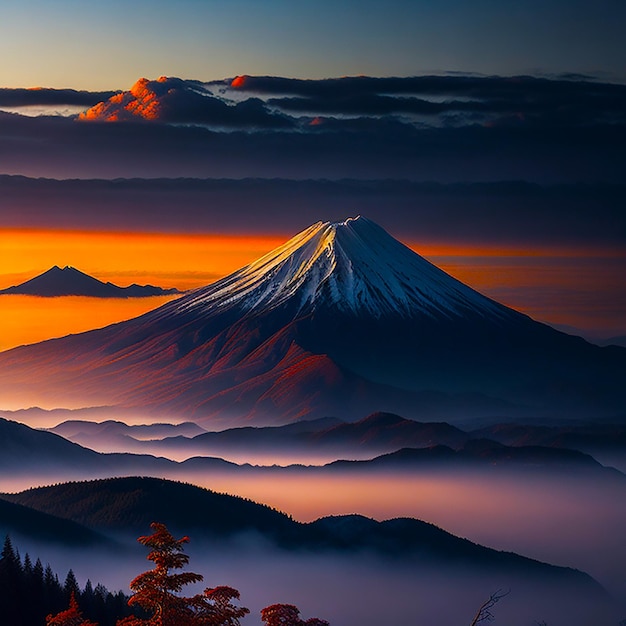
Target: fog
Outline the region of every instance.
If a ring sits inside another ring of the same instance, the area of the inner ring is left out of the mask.
[[[523,474],[505,470],[477,472],[409,472],[379,473],[333,472],[311,469],[250,469],[245,471],[163,472],[161,476],[181,480],[218,491],[241,496],[272,506],[289,514],[299,521],[309,521],[328,515],[359,513],[379,520],[397,517],[413,517],[433,523],[454,534],[495,549],[510,551],[553,564],[580,569],[591,575],[615,596],[626,599],[626,543],[622,537],[626,522],[626,480],[620,476],[572,473],[557,475],[530,469]],[[78,479],[96,478],[105,475],[58,475],[48,472],[38,476],[34,473],[27,476],[5,475],[0,477],[0,490],[16,491],[33,486]]]
[[[576,588],[565,588],[543,580],[531,580],[504,574],[479,574],[455,568],[416,563],[399,563],[365,554],[289,553],[270,548],[255,538],[247,537],[234,544],[210,545],[192,538],[187,550],[191,558],[187,570],[205,575],[203,583],[185,589],[186,594],[199,592],[207,586],[228,585],[241,591],[241,604],[252,611],[243,624],[260,624],[259,610],[272,603],[288,603],[297,605],[305,619],[315,616],[328,620],[333,626],[436,625],[468,624],[481,604],[496,590],[511,591],[492,609],[497,623],[512,626],[534,626],[544,620],[551,626],[615,625],[626,613],[611,600],[603,596],[586,596]],[[135,544],[115,550],[100,551],[56,550],[21,541],[16,543],[23,555],[27,548],[32,557],[39,556],[62,577],[72,568],[81,586],[89,579],[94,583],[101,582],[113,591],[120,589],[129,594],[128,583],[137,574],[152,567],[145,558],[146,550]]]
[[[535,472],[522,476],[509,472],[495,476],[493,472],[459,473],[442,472],[420,475],[406,473],[357,475],[348,473],[319,476],[306,475],[302,472],[275,472],[244,477],[223,475],[187,475],[184,479],[196,484],[263,502],[291,514],[300,521],[309,521],[325,515],[359,513],[381,520],[396,517],[413,517],[433,523],[454,534],[493,548],[510,551],[551,563],[581,569],[596,578],[612,592],[626,598],[626,545],[623,534],[626,523],[626,481],[609,481],[605,484],[596,479],[557,477]]]

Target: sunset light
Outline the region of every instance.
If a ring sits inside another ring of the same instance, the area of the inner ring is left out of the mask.
[[[107,3],[29,0],[4,3],[0,23],[0,302],[0,580],[0,626],[320,626],[547,626],[626,626],[626,61],[626,2],[406,2],[111,0]]]

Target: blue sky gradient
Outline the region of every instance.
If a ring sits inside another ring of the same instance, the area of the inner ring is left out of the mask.
[[[181,0],[174,2],[163,0],[110,0],[106,3],[69,0],[25,0],[4,2],[0,24],[0,54],[5,61],[0,69],[0,86],[42,86],[93,89],[127,88],[140,76],[154,78],[164,75],[210,80],[241,74],[274,75],[314,78],[348,75],[402,76],[451,71],[506,75],[529,74],[589,73],[611,82],[626,82],[626,48],[622,30],[626,19],[626,3],[620,0],[602,0],[593,3],[579,0],[525,0],[517,2],[442,0],[437,2],[418,0],[360,0],[288,2],[284,0]]]

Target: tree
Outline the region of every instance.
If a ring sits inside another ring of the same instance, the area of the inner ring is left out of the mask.
[[[19,556],[13,545],[9,536],[7,534],[0,556],[0,589],[2,592],[0,595],[0,614],[6,622],[18,626],[22,625],[24,621],[21,610],[24,603],[23,584],[23,570]]]
[[[67,574],[63,587],[64,595],[69,599],[72,594],[80,594],[79,586],[74,573],[72,569],[70,569]]]
[[[263,622],[269,626],[300,626],[301,622],[299,609],[294,605],[286,604],[274,604],[261,609],[261,617]]]
[[[248,608],[235,606],[231,601],[234,599],[239,600],[241,595],[238,590],[228,586],[217,586],[219,587],[205,589],[203,594],[195,597],[194,600],[196,604],[196,615],[199,625],[206,626],[240,626],[240,619],[244,617],[250,612]]]
[[[97,626],[99,625],[88,620],[83,617],[77,602],[75,593],[72,591],[70,596],[69,607],[67,610],[61,612],[54,616],[48,615],[46,619],[46,626]]]
[[[296,606],[288,604],[273,604],[261,610],[261,617],[263,622],[268,626],[330,626],[327,621],[316,618],[311,618],[305,621],[300,618],[300,611]]]
[[[156,566],[151,570],[140,574],[131,581],[130,588],[135,592],[128,602],[129,606],[137,606],[146,611],[150,616],[146,618],[140,617],[129,617],[119,621],[118,626],[194,626],[198,625],[193,608],[194,599],[177,595],[185,585],[201,581],[202,575],[190,572],[172,573],[172,570],[182,569],[189,562],[189,556],[184,553],[183,545],[190,540],[186,536],[176,540],[164,524],[153,522],[150,527],[154,530],[152,535],[139,537],[138,541],[151,549],[146,559],[153,561]]]

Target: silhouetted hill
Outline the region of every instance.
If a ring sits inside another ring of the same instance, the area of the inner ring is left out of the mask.
[[[166,523],[174,532],[207,536],[225,536],[253,530],[269,536],[278,536],[290,530],[295,523],[286,515],[268,507],[242,498],[222,494],[188,484],[148,477],[132,477],[68,483],[28,490],[20,493],[4,496],[9,500],[77,522],[102,531],[121,531],[133,534],[144,534],[154,520]]]
[[[185,532],[197,539],[213,539],[253,532],[285,548],[311,550],[371,551],[403,559],[415,559],[485,568],[495,568],[579,583],[590,590],[600,588],[593,579],[576,570],[549,565],[511,553],[496,551],[457,537],[431,524],[414,519],[397,519],[380,522],[358,515],[326,517],[307,524],[296,522],[286,515],[261,504],[186,484],[153,478],[133,477],[70,483],[28,490],[21,493],[3,496],[8,500],[74,521],[98,530],[144,534],[152,521],[159,520],[176,532]]]
[[[66,440],[61,436],[0,418],[0,469],[15,475],[46,476],[64,480],[84,477],[93,478],[134,474],[178,477],[190,472],[226,472],[236,475],[261,475],[279,472],[298,472],[312,475],[321,472],[346,471],[369,472],[399,470],[415,472],[432,469],[445,470],[484,469],[495,475],[508,469],[549,474],[577,471],[582,475],[619,480],[626,479],[622,473],[602,465],[590,456],[578,451],[548,446],[508,446],[486,439],[469,440],[457,450],[441,445],[418,448],[405,448],[362,461],[339,460],[320,466],[292,465],[285,467],[240,465],[212,457],[193,457],[181,463],[145,454],[115,453],[99,453]],[[365,423],[384,423],[403,426],[406,420],[392,415],[379,415],[365,419]],[[442,425],[435,424],[435,430]],[[348,426],[363,427],[358,424]]]
[[[125,287],[120,287],[110,282],[103,282],[70,266],[62,268],[55,265],[45,272],[21,284],[0,290],[0,295],[14,294],[47,297],[67,296],[71,295],[104,298],[114,298],[147,297],[183,293],[174,288],[166,289],[150,285],[143,286],[135,284]]]
[[[0,536],[9,535],[16,537],[26,538],[43,542],[76,546],[98,545],[108,543],[107,539],[101,534],[76,522],[33,509],[0,497]]]
[[[78,477],[83,472],[97,472],[116,475],[123,473],[136,472],[148,473],[154,471],[163,471],[176,467],[177,464],[169,460],[152,456],[123,453],[102,454],[83,447],[51,432],[33,429],[23,424],[0,418],[0,470],[17,473],[26,473],[34,476],[53,471],[60,473],[66,472],[66,476]],[[227,462],[213,458],[214,464],[230,466]]]
[[[576,472],[585,475],[626,482],[626,476],[619,471],[602,465],[591,456],[576,450],[539,446],[508,446],[486,439],[469,440],[460,450],[455,450],[447,446],[439,445],[423,448],[405,448],[367,460],[340,460],[324,465],[320,471],[342,471],[375,472],[383,470],[395,470],[418,471],[434,469],[448,471],[469,469],[486,470],[496,474],[510,470],[555,474]]]
[[[565,448],[580,451],[593,456],[606,465],[613,465],[622,471],[626,471],[626,423],[619,423],[591,423],[575,425],[551,426],[544,426],[520,424],[500,424],[487,427],[470,432],[471,437],[485,437],[509,446],[547,446],[555,448]]]
[[[109,449],[114,448],[118,451],[135,451],[141,449],[141,442],[145,440],[155,440],[174,437],[194,437],[206,431],[194,423],[188,422],[177,424],[160,423],[137,425],[129,425],[119,420],[108,420],[101,422],[94,422],[83,420],[67,420],[47,430],[86,447],[101,451],[105,448]]]
[[[303,421],[276,427],[244,427],[228,429],[217,432],[208,432],[192,437],[169,437],[157,442],[150,442],[150,449],[165,454],[169,451],[184,451],[192,455],[210,455],[215,456],[253,452],[275,453],[279,457],[284,454],[292,457],[297,454],[308,455],[334,454],[336,458],[357,455],[362,456],[397,450],[403,447],[421,447],[443,444],[455,447],[462,446],[469,436],[459,429],[446,423],[436,422],[421,422],[405,419],[392,413],[376,412],[359,421],[348,423],[332,418]],[[142,449],[140,444],[132,449]]]

